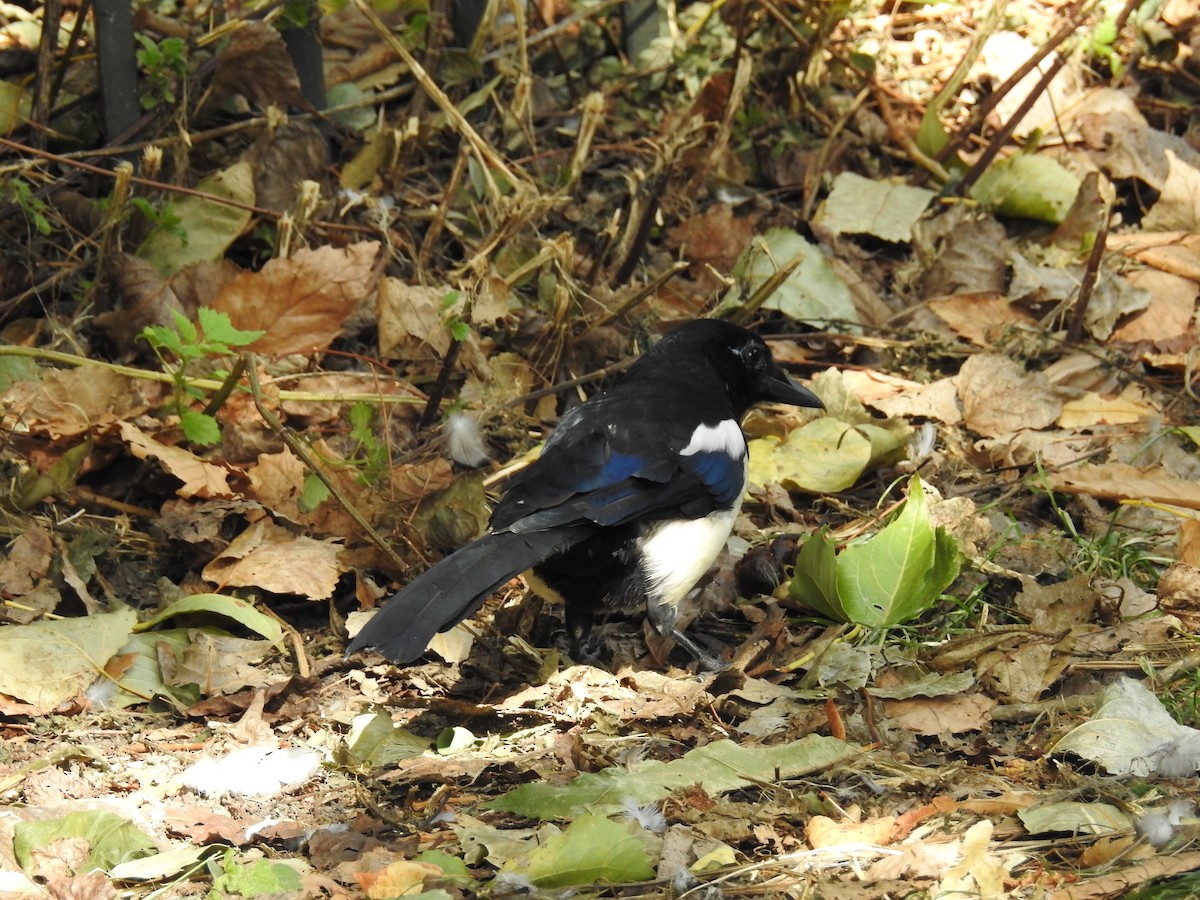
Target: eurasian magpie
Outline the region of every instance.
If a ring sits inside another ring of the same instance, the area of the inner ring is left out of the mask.
[[[520,573],[533,569],[534,579],[564,598],[567,629],[576,655],[590,652],[585,643],[597,615],[618,610],[634,612],[644,607],[655,630],[684,646],[705,669],[721,665],[676,626],[680,603],[712,565],[731,533],[746,485],[747,445],[739,421],[751,406],[764,400],[820,408],[820,398],[792,381],[776,364],[763,340],[748,330],[719,320],[697,320],[677,326],[639,359],[613,388],[568,411],[547,441],[539,458],[511,480],[492,515],[487,533],[436,564],[393,596],[348,645],[347,654],[372,646],[395,663],[407,663],[422,655],[434,633],[447,630],[476,611],[491,593]]]

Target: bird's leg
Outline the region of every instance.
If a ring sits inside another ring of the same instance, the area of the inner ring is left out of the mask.
[[[647,608],[649,620],[659,634],[673,639],[692,655],[701,671],[710,672],[718,672],[726,670],[730,665],[703,648],[677,626],[677,608],[672,605],[648,599]]]

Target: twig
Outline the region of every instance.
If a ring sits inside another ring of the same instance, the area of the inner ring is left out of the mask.
[[[288,427],[284,426],[264,402],[254,353],[247,353],[245,367],[249,379],[251,394],[257,411],[267,425],[324,485],[360,528],[368,539],[383,553],[398,571],[407,576],[411,568],[395,551],[316,461],[308,449]],[[420,552],[401,534],[402,539],[419,558]]]
[[[413,77],[439,108],[452,126],[467,142],[478,157],[491,194],[498,199],[500,192],[491,174],[492,169],[499,171],[511,185],[523,184],[524,179],[510,168],[490,144],[477,133],[450,98],[440,88],[420,63],[380,18],[365,0],[355,0],[355,4],[380,37],[400,58],[409,68]]]
[[[1068,23],[1053,35],[993,92],[982,101],[967,122],[952,135],[947,142],[935,155],[936,161],[944,164],[953,153],[965,146],[970,137],[980,128],[986,118],[1000,101],[1010,93],[1030,72],[1039,67],[1043,60],[1074,34],[1078,27],[1078,17],[1084,2],[1079,0],[1074,9],[1067,12]]]
[[[1064,64],[1065,60],[1060,55],[1051,64],[1018,108],[1000,130],[991,140],[979,157],[955,187],[955,192],[963,197],[990,166],[1020,122],[1033,106]]]
[[[1111,204],[1106,200],[1102,212],[1102,220],[1092,248],[1088,258],[1076,301],[1069,322],[1066,337],[1067,344],[1077,344],[1083,337],[1088,309],[1104,253],[1111,219]]]
[[[730,320],[736,324],[743,325],[747,324],[762,305],[791,275],[804,260],[804,254],[798,254],[774,272],[751,296],[745,303],[730,316]],[[763,252],[767,252],[764,244]]]

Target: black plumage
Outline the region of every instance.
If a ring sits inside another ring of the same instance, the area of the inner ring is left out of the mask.
[[[612,389],[569,411],[547,442],[540,457],[511,481],[490,520],[489,532],[441,561],[394,595],[349,644],[348,653],[373,646],[394,662],[409,663],[424,651],[430,638],[468,617],[501,585],[526,570],[565,599],[567,627],[577,653],[592,653],[586,642],[596,616],[613,610],[636,611],[644,607],[654,628],[683,645],[706,668],[718,663],[675,625],[680,603],[713,562],[729,536],[745,490],[746,444],[738,421],[753,404],[767,400],[819,408],[820,399],[788,378],[773,360],[764,342],[750,331],[713,319],[682,324],[645,353]]]

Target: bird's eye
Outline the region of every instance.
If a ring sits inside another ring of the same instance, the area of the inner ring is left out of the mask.
[[[766,353],[765,349],[761,344],[754,343],[746,346],[743,350],[743,358],[746,363],[751,365],[761,363]]]

